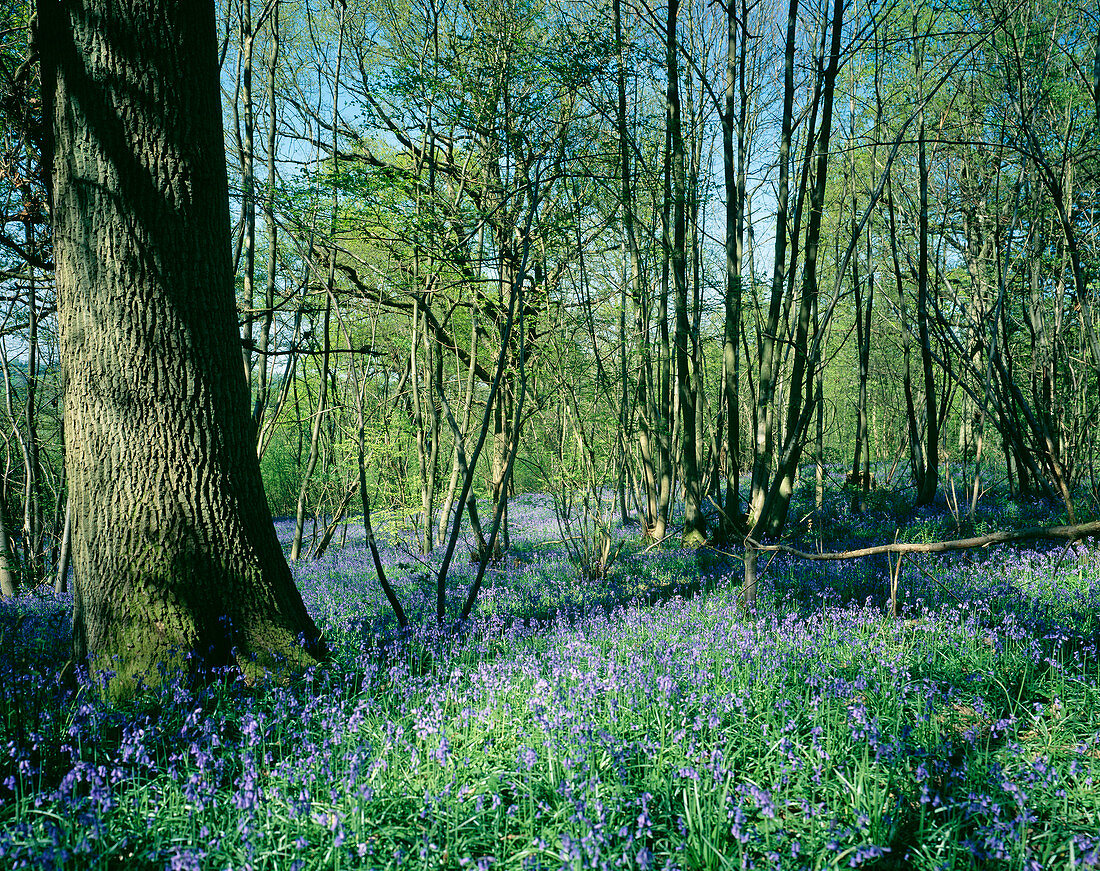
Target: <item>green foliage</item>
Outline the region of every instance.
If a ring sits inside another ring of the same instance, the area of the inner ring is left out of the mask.
[[[536,544],[491,581],[486,618],[462,635],[423,628],[399,639],[376,629],[385,603],[369,594],[353,562],[322,568],[314,594],[336,657],[331,667],[283,686],[216,685],[198,696],[181,687],[164,687],[156,705],[113,710],[75,700],[71,710],[54,713],[46,674],[49,651],[27,647],[22,694],[0,696],[0,730],[21,748],[33,738],[35,782],[23,780],[0,808],[7,857],[68,855],[57,867],[235,867],[315,869],[416,867],[579,868],[604,861],[634,867],[819,869],[853,867],[939,869],[1069,868],[1097,857],[1100,679],[1095,660],[1098,559],[1091,549],[1007,552],[906,571],[907,619],[893,620],[861,601],[873,580],[844,565],[822,575],[778,558],[763,575],[771,584],[762,610],[750,619],[737,606],[737,562],[717,552],[666,551],[625,555],[615,580],[580,578]],[[431,592],[418,576],[395,578],[405,597]],[[549,591],[557,612],[535,614],[530,594]],[[0,623],[0,637],[12,641],[32,616]],[[82,810],[62,814],[63,801]]]
[[[279,429],[273,438],[261,461],[261,470],[265,490],[272,515],[276,517],[292,515],[295,510],[301,483],[301,464],[297,456],[295,447],[285,431]]]

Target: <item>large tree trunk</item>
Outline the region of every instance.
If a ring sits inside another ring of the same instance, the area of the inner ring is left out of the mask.
[[[52,137],[52,208],[62,375],[65,391],[65,454],[72,509],[72,552],[76,597],[73,625],[75,653],[105,675],[104,692],[117,699],[179,672],[231,665],[253,680],[269,669],[306,666],[324,653],[318,631],[307,613],[275,534],[260,477],[234,307],[226,169],[221,121],[213,2],[40,1],[44,91]]]

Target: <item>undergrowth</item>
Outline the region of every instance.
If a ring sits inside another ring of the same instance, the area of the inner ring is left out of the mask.
[[[1100,623],[1100,561],[1086,545],[906,562],[902,618],[886,616],[884,577],[874,562],[808,567],[778,556],[763,575],[761,610],[748,616],[737,605],[737,559],[713,552],[626,549],[608,579],[580,579],[552,541],[517,533],[544,528],[534,502],[516,506],[513,555],[491,573],[476,621],[462,632],[434,627],[430,573],[418,564],[394,581],[419,621],[411,635],[398,635],[358,546],[296,571],[305,597],[335,652],[334,663],[286,686],[249,687],[233,679],[196,689],[172,684],[126,709],[106,708],[88,690],[63,688],[66,601],[43,593],[0,605],[0,863],[5,868],[319,869],[324,868],[841,868],[998,869],[1100,868]]]

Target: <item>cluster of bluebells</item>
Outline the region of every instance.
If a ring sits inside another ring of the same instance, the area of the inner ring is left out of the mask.
[[[554,524],[547,501],[527,498],[512,510],[513,550],[490,574],[477,618],[463,630],[434,624],[434,558],[415,555],[408,539],[381,536],[386,567],[415,624],[410,633],[398,633],[358,531],[343,548],[295,569],[304,599],[335,648],[335,662],[287,685],[249,686],[232,675],[200,688],[169,682],[148,699],[122,710],[102,706],[86,684],[72,691],[62,681],[68,601],[49,595],[28,595],[0,607],[0,867],[320,868],[607,869],[862,867],[892,861],[912,867],[1100,867],[1094,802],[1100,759],[1095,700],[1100,692],[1096,615],[1100,610],[1100,562],[1085,546],[957,558],[904,571],[904,619],[888,619],[873,565],[843,564],[826,571],[777,558],[763,576],[771,602],[750,619],[737,604],[735,563],[671,549],[626,557],[614,577],[583,585],[546,533]],[[450,578],[452,598],[461,599],[474,568],[463,564]]]

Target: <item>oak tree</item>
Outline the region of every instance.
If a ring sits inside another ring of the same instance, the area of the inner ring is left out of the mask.
[[[304,667],[323,656],[323,644],[296,588],[272,524],[258,466],[235,312],[214,3],[173,0],[39,0],[38,11],[51,171],[51,199],[62,373],[65,386],[65,456],[72,507],[72,561],[75,581],[74,642],[76,656],[106,675],[106,694],[118,698],[184,670],[193,673],[227,665],[254,679],[271,669]]]

